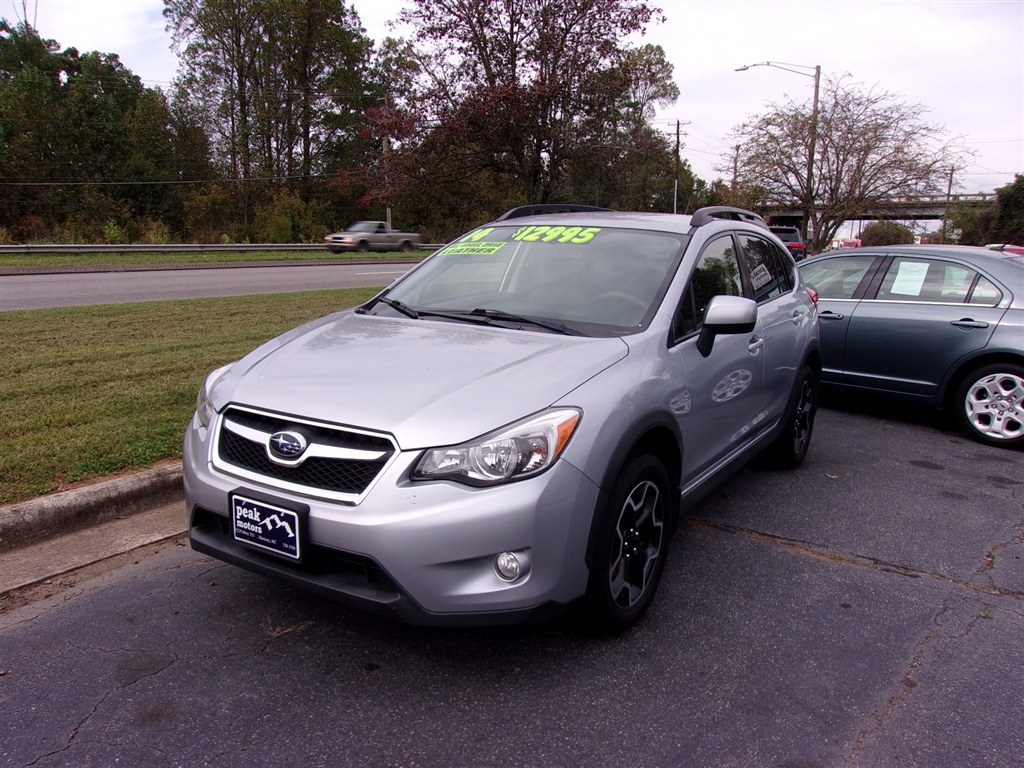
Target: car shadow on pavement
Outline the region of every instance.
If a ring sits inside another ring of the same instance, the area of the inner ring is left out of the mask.
[[[931,407],[863,394],[840,392],[822,389],[820,403],[821,407],[853,414],[863,415],[895,422],[930,427],[944,433],[955,435],[962,435],[950,413]]]

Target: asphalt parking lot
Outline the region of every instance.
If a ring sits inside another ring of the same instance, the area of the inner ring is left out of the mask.
[[[501,630],[435,631],[382,622],[193,553],[178,539],[142,549],[101,572],[82,571],[0,616],[0,694],[6,714],[0,727],[2,765],[313,766],[856,766],[1021,766],[1024,754],[1024,455],[972,443],[933,414],[867,403],[851,407],[822,408],[808,461],[794,473],[751,465],[693,510],[679,534],[654,609],[636,630],[612,639],[596,639],[577,630],[571,614],[545,626]]]

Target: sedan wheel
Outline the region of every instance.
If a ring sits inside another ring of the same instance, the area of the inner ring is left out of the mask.
[[[969,376],[959,388],[957,396],[957,412],[962,424],[975,439],[991,445],[1016,447],[1024,444],[1024,368],[1008,363],[980,368]]]
[[[601,632],[619,632],[635,624],[650,604],[662,575],[668,551],[670,497],[668,476],[661,462],[653,456],[643,454],[633,459],[623,470],[611,493],[597,543],[588,591],[588,604],[591,620]]]

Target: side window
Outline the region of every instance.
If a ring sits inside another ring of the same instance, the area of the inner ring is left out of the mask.
[[[676,341],[698,329],[702,323],[707,306],[713,297],[720,295],[743,296],[743,291],[738,260],[732,237],[726,236],[710,242],[705,248],[698,260],[676,313],[673,336]]]
[[[761,303],[791,291],[793,287],[793,277],[789,259],[779,252],[777,246],[766,240],[743,232],[738,237],[756,301]]]
[[[382,234],[385,232],[385,228],[383,223],[378,223],[376,226],[376,233],[378,234]]]
[[[822,299],[851,299],[865,275],[875,260],[875,256],[856,256],[852,255],[805,262],[801,265],[800,271],[805,284],[814,289]]]
[[[979,274],[975,271],[957,264],[937,260],[903,257],[897,257],[892,262],[879,289],[877,299],[896,301],[913,301],[939,303],[965,303]]]
[[[986,278],[980,275],[974,287],[970,297],[969,303],[976,305],[991,306],[997,306],[1002,299],[1002,294],[999,288]]]

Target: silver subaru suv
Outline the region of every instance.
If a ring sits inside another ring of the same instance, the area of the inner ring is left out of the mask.
[[[496,624],[541,619],[573,605],[600,631],[618,632],[638,622],[654,597],[682,511],[756,454],[789,468],[804,460],[812,432],[821,369],[815,296],[803,286],[791,255],[757,215],[718,206],[687,215],[613,212],[584,206],[519,207],[447,245],[365,304],[300,326],[208,376],[184,441],[184,477],[193,549],[378,614],[426,625]]]

